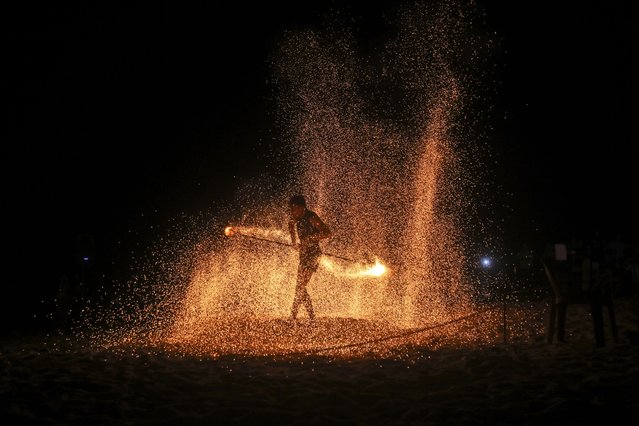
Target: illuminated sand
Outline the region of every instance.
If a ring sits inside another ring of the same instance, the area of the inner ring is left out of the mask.
[[[215,357],[225,354],[275,356],[317,355],[331,357],[399,357],[414,356],[416,348],[426,348],[433,350],[446,346],[486,345],[504,342],[504,329],[502,312],[497,309],[487,310],[441,324],[410,329],[396,327],[377,321],[358,320],[349,318],[321,318],[312,324],[306,322],[293,326],[284,320],[266,320],[239,318],[235,321],[213,322],[209,331],[195,336],[191,339],[179,339],[175,349],[179,351],[181,345],[199,348],[201,354]],[[538,328],[530,328],[525,324],[532,319],[518,316],[507,318],[506,339],[530,341],[543,334],[543,319],[537,317]]]
[[[443,348],[477,348],[508,344],[529,344],[544,340],[544,329],[546,310],[546,301],[511,303],[505,306],[484,306],[483,309],[449,321],[412,328],[399,327],[380,321],[359,320],[351,318],[319,318],[314,322],[300,321],[294,325],[284,319],[268,319],[246,316],[222,319],[211,319],[206,323],[206,327],[192,328],[190,334],[177,334],[174,329],[145,329],[129,330],[110,338],[93,339],[91,344],[128,356],[137,353],[143,348],[145,352],[166,356],[193,357],[212,359],[231,356],[236,357],[284,359],[295,360],[312,355],[318,358],[334,359],[338,358],[403,359],[416,361],[423,356]]]
[[[289,167],[286,181],[266,192],[257,185],[238,188],[238,210],[229,225],[249,235],[277,243],[247,238],[227,237],[218,244],[196,241],[187,264],[163,258],[161,268],[187,270],[188,285],[180,292],[172,291],[146,323],[151,336],[194,352],[214,355],[227,352],[264,354],[306,351],[364,341],[453,321],[486,309],[474,300],[476,280],[472,266],[478,245],[489,247],[492,243],[477,215],[482,202],[479,181],[485,178],[480,161],[473,157],[479,146],[472,124],[479,111],[467,108],[475,84],[477,55],[486,46],[474,46],[470,5],[445,2],[440,7],[419,5],[399,11],[397,33],[371,55],[359,53],[356,41],[347,29],[328,26],[326,30],[286,32],[273,56],[273,81],[277,89],[277,118],[286,147],[272,155],[286,157]],[[292,193],[302,193],[335,234],[323,247],[327,253],[337,253],[353,262],[324,255],[321,266],[308,287],[319,320],[313,329],[292,331],[282,322],[289,316],[294,293],[297,257],[288,244],[286,201]],[[484,332],[460,333],[454,326],[438,330],[458,341],[476,341]],[[382,275],[370,274],[370,259],[387,268]],[[485,322],[499,330],[499,320]]]
[[[8,424],[306,424],[476,424],[523,425],[597,423],[621,424],[639,408],[636,396],[639,386],[639,313],[637,296],[617,304],[620,343],[608,342],[605,348],[596,348],[588,307],[568,310],[566,343],[546,344],[543,333],[537,334],[531,330],[525,341],[509,339],[507,343],[480,345],[491,340],[476,333],[493,325],[476,320],[472,328],[477,343],[470,341],[460,344],[450,332],[435,332],[430,339],[440,338],[438,343],[407,346],[402,339],[395,341],[391,354],[377,359],[361,350],[349,359],[338,353],[313,353],[284,356],[255,356],[226,353],[214,358],[203,353],[180,353],[185,347],[181,344],[175,347],[148,339],[105,349],[79,346],[76,340],[57,336],[46,339],[22,336],[0,343],[0,397],[0,417]],[[534,325],[533,319],[548,312],[546,304],[541,303],[534,307],[510,306],[508,317],[512,324]],[[619,415],[619,423],[610,414]]]

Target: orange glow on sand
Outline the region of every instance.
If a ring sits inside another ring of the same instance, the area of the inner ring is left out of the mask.
[[[181,286],[171,288],[159,303],[146,305],[138,315],[146,314],[143,330],[114,333],[113,345],[140,340],[144,345],[168,347],[180,353],[211,357],[232,354],[267,355],[322,352],[341,355],[388,354],[412,344],[433,345],[444,338],[457,343],[490,340],[500,328],[500,316],[489,311],[473,321],[477,329],[458,319],[472,316],[484,309],[473,298],[473,278],[468,274],[476,201],[471,190],[482,177],[481,168],[472,155],[472,132],[465,133],[464,104],[473,77],[453,70],[452,64],[466,63],[473,70],[473,57],[458,57],[473,42],[463,6],[430,10],[424,5],[399,11],[400,30],[375,59],[361,57],[347,34],[305,31],[287,33],[274,57],[274,82],[278,88],[278,115],[296,163],[289,182],[278,190],[264,188],[254,182],[238,189],[238,199],[245,210],[237,212],[236,225],[225,227],[223,241],[216,240],[220,228],[192,236],[179,259],[153,260],[172,275]],[[345,258],[324,256],[308,288],[318,320],[310,325],[302,309],[300,324],[287,323],[295,289],[297,252],[291,248],[286,224],[288,217],[286,201],[292,193],[302,193],[335,233],[322,247],[326,253],[338,253]]]

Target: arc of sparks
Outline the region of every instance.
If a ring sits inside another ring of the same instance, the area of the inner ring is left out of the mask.
[[[231,226],[227,226],[224,231],[224,235],[231,237],[237,235],[269,243],[291,247],[293,246],[288,243],[278,241],[247,234],[240,232],[238,229]],[[377,259],[374,264],[361,273],[361,275],[372,276],[381,276],[386,272],[387,268]],[[346,257],[331,253],[323,252],[323,255],[332,257],[347,261],[352,263],[361,264],[362,262]]]

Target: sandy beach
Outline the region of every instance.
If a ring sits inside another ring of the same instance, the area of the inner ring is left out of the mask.
[[[517,328],[517,314],[510,314],[510,334],[505,340],[499,329],[484,341],[460,343],[437,336],[435,331],[395,339],[381,355],[372,343],[361,346],[359,351],[343,349],[261,356],[226,353],[212,355],[179,353],[167,346],[136,343],[107,347],[60,332],[8,336],[1,344],[0,416],[6,424],[129,424],[499,424],[627,424],[639,408],[639,340],[639,305],[636,295],[616,302],[619,342],[612,342],[606,321],[606,347],[596,348],[588,310],[577,306],[569,310],[566,342],[547,344],[543,329],[547,306],[545,300],[529,306],[525,316],[540,327]]]

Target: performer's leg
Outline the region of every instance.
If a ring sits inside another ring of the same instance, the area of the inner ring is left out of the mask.
[[[308,279],[307,279],[303,289],[304,298],[303,301],[309,317],[312,320],[316,319],[315,318],[312,302],[311,298],[308,292],[307,286],[310,279],[312,275],[312,272],[308,274]]]
[[[295,295],[291,312],[291,319],[295,320],[296,319],[300,304],[303,304],[308,313],[310,318],[314,319],[314,315],[311,300],[307,290],[307,285],[311,277],[313,272],[301,266],[298,269],[297,282],[295,291]]]
[[[306,285],[310,277],[301,263],[298,268],[297,278],[293,303],[291,311],[291,319],[295,320],[297,316],[300,304],[304,302],[307,296],[306,289]]]

